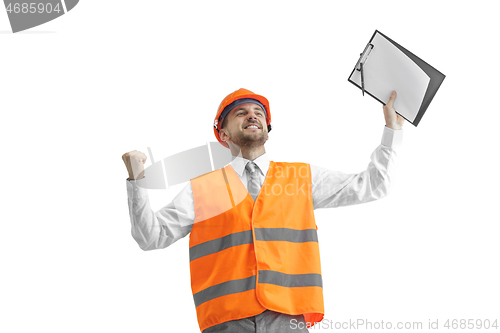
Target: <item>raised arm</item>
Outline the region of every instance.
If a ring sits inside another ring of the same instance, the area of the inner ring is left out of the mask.
[[[151,209],[148,195],[148,191],[144,185],[147,181],[143,168],[138,167],[139,163],[143,164],[145,161],[145,154],[135,151],[137,154],[130,154],[128,158],[137,158],[136,162],[128,160],[124,153],[122,157],[129,171],[129,175],[142,175],[143,177],[136,180],[130,178],[126,181],[128,200],[129,212],[131,223],[131,232],[133,237],[143,251],[165,248],[189,234],[195,219],[194,206],[191,184],[190,182],[183,188],[171,202],[156,212]],[[129,166],[134,166],[134,170],[129,170]]]
[[[370,157],[370,161],[366,169],[360,173],[350,174],[331,170],[311,165],[312,179],[312,192],[314,209],[323,208],[328,208],[351,205],[368,202],[382,198],[388,194],[393,173],[397,150],[402,141],[402,127],[404,123],[404,118],[397,114],[393,107],[393,103],[396,97],[396,92],[393,92],[387,104],[383,106],[384,115],[386,123],[380,145],[374,150]]]

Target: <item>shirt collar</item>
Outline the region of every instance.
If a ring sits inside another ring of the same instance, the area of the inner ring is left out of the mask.
[[[248,159],[243,158],[239,156],[235,156],[231,163],[230,163],[233,169],[237,172],[240,177],[242,176],[246,165],[249,161]],[[270,161],[268,156],[266,152],[255,159],[255,160],[252,161],[257,164],[257,165],[265,177],[269,168]]]

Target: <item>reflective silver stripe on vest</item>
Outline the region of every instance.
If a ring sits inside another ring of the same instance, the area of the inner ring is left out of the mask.
[[[287,274],[275,271],[267,270],[259,270],[259,283],[265,283],[283,286],[284,287],[302,287],[315,286],[322,287],[322,278],[320,274],[313,273],[309,274]]]
[[[310,229],[300,230],[285,228],[254,228],[255,232],[256,240],[267,241],[286,241],[298,243],[305,242],[318,242],[317,229]]]
[[[207,255],[215,253],[234,246],[246,244],[253,243],[253,238],[251,229],[246,231],[244,231],[230,234],[226,236],[208,241],[194,246],[189,249],[190,255],[190,261],[194,260]]]
[[[227,281],[207,288],[193,295],[195,304],[196,308],[197,307],[205,302],[209,301],[215,298],[231,294],[238,293],[250,290],[255,289],[256,283],[256,275],[247,278]]]

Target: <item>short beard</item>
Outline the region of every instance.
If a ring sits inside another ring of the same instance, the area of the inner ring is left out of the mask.
[[[232,142],[242,149],[242,148],[249,149],[250,149],[262,146],[267,140],[268,138],[268,133],[266,132],[262,132],[257,138],[249,137],[251,136],[246,136],[242,133],[238,133],[238,134],[231,138]]]

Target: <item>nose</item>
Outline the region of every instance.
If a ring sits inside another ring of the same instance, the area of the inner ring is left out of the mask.
[[[248,114],[248,118],[249,120],[252,119],[257,120],[257,116],[254,111],[250,111]]]

